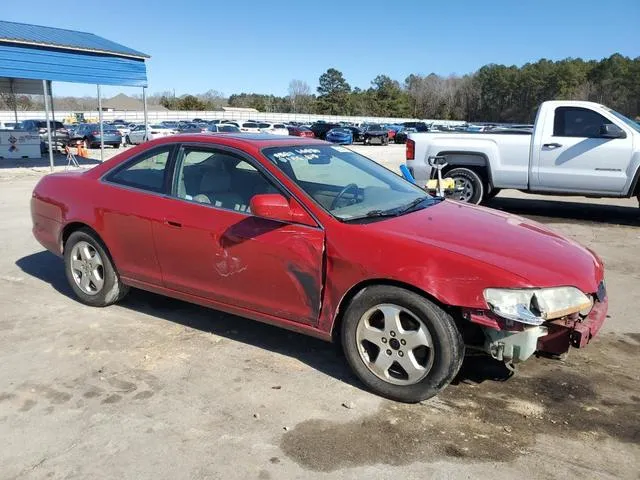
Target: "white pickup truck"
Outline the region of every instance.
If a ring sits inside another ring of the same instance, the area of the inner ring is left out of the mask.
[[[477,203],[494,196],[502,189],[509,188],[535,193],[580,195],[590,197],[640,197],[640,126],[621,114],[599,104],[581,101],[548,101],[540,105],[532,132],[526,130],[506,129],[498,133],[452,133],[442,132],[409,134],[406,146],[407,167],[418,183],[423,185],[437,174],[428,163],[429,157],[445,157],[447,165],[442,172],[444,177],[454,178],[456,185],[456,197],[465,202]]]

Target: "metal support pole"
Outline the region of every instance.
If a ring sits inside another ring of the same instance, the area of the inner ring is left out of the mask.
[[[13,104],[14,110],[14,115],[16,126],[15,125],[16,130],[18,128],[17,123],[18,125],[17,104],[17,100],[14,89],[14,80],[12,77],[9,81],[10,83],[10,87]]]
[[[101,162],[105,161],[104,160],[104,143],[103,120],[103,114],[102,109],[101,94],[100,85],[97,85],[98,108],[99,112],[99,122],[100,134]]]
[[[53,127],[53,143],[54,147],[57,147],[57,130],[55,122],[55,110],[53,102],[52,87],[52,83],[49,79],[49,81],[47,81],[47,87],[49,95],[49,104],[51,108],[52,119]]]
[[[146,96],[146,87],[142,87],[143,103],[144,115],[145,133],[145,137],[148,137],[149,134],[148,119],[147,101]]]
[[[49,97],[47,94],[47,81],[43,79],[43,87],[45,110],[45,115],[47,128],[48,144],[48,148],[50,164],[50,168],[53,173],[54,170],[54,161],[52,143],[51,130],[51,126],[49,116]]]

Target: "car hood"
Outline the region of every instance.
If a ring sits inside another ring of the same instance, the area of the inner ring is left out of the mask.
[[[578,243],[555,232],[540,224],[518,216],[495,210],[447,200],[418,211],[370,224],[370,226],[421,244],[446,250],[495,267],[522,279],[520,287],[574,286],[586,293],[595,293],[603,276],[603,266],[601,260],[592,252]],[[498,287],[510,285],[494,285]]]

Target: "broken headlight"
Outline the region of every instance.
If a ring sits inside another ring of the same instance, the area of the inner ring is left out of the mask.
[[[496,314],[504,318],[531,325],[540,325],[546,321],[563,317],[578,312],[588,312],[593,304],[593,300],[575,287],[555,287],[551,288],[529,289],[507,289],[489,288],[484,290],[484,297],[491,310]]]

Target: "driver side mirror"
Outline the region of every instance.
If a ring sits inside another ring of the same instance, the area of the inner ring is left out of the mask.
[[[626,138],[626,133],[619,127],[613,124],[609,123],[610,124],[602,124],[600,128],[600,137],[603,138],[613,139],[622,138]]]
[[[259,194],[253,196],[250,201],[250,209],[252,214],[256,216],[272,220],[287,222],[291,222],[311,226],[317,225],[313,219],[299,204],[296,200],[292,198],[288,201],[282,194]]]

